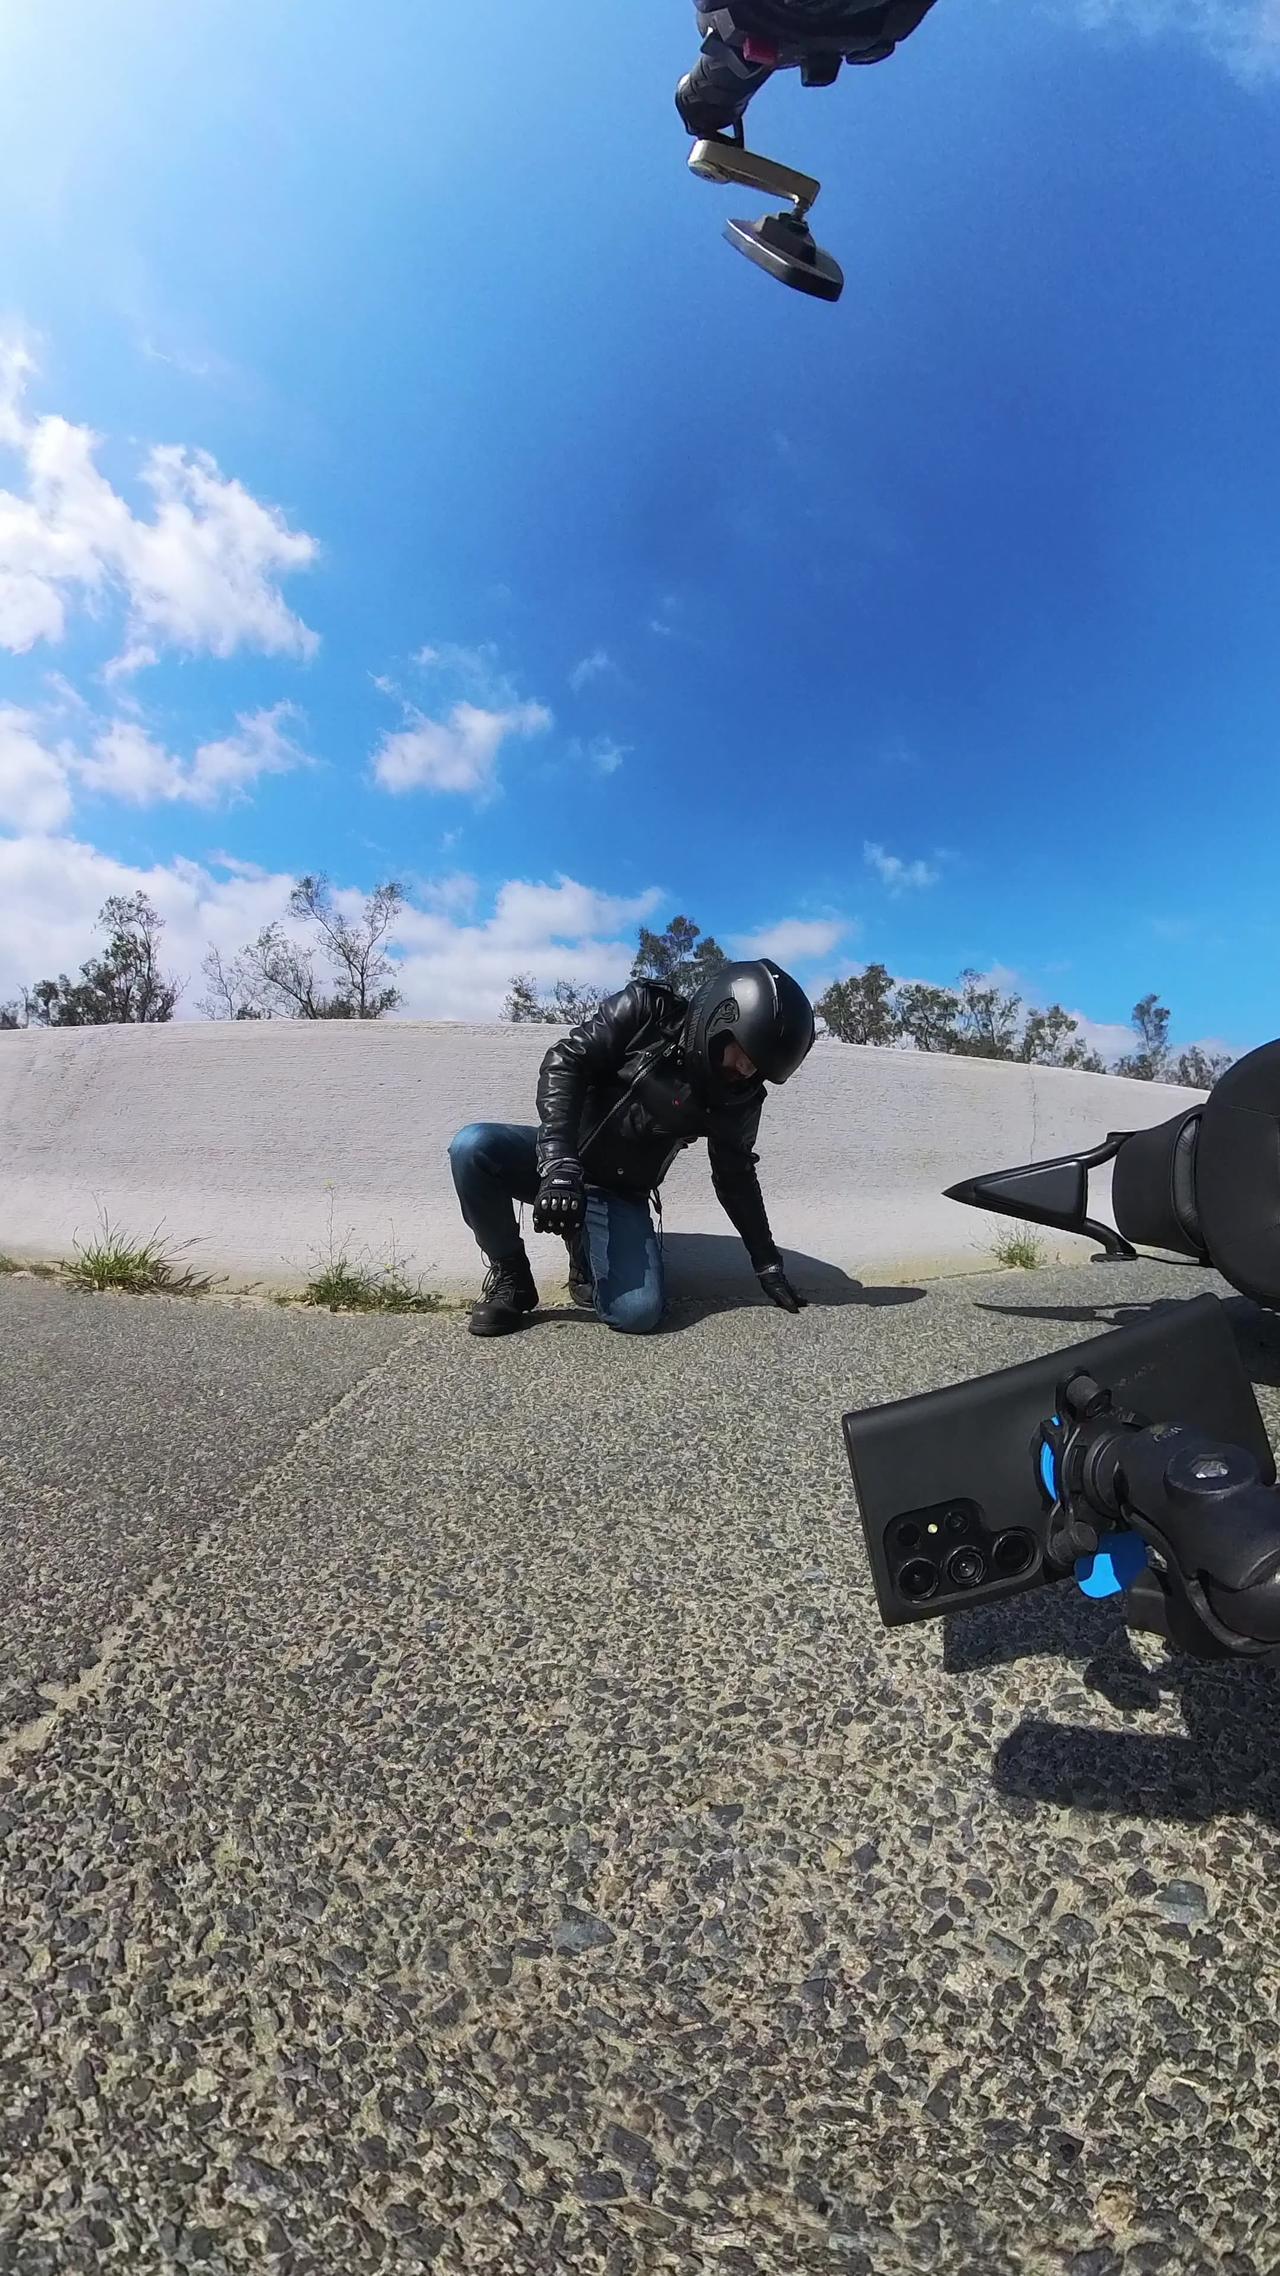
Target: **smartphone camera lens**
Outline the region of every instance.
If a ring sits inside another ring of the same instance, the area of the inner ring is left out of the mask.
[[[947,1577],[954,1587],[964,1589],[972,1588],[980,1584],[986,1575],[986,1561],[982,1553],[976,1546],[969,1544],[954,1551],[947,1562]]]
[[[921,1525],[913,1519],[905,1519],[896,1527],[895,1544],[900,1553],[908,1553],[918,1549],[921,1545],[923,1538]]]
[[[903,1596],[913,1602],[923,1602],[935,1593],[939,1584],[939,1575],[936,1567],[929,1558],[918,1557],[910,1560],[901,1570],[898,1576],[898,1587]]]
[[[947,1534],[953,1538],[962,1537],[969,1531],[970,1517],[968,1509],[963,1505],[956,1505],[949,1510],[946,1517],[945,1524]]]
[[[1001,1577],[1014,1577],[1027,1571],[1033,1563],[1036,1552],[1035,1538],[1028,1532],[1017,1530],[1003,1533],[994,1544],[992,1559],[994,1571]]]

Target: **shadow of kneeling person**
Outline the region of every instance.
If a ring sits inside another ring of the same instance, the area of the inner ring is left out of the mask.
[[[662,1238],[666,1307],[656,1326],[646,1332],[662,1335],[681,1332],[698,1321],[717,1314],[752,1307],[771,1309],[740,1239],[734,1234],[665,1232]],[[786,1272],[809,1309],[851,1306],[899,1306],[924,1300],[927,1291],[917,1286],[865,1285],[836,1265],[791,1248],[783,1251]],[[592,1309],[556,1306],[533,1315],[528,1325],[597,1325]]]
[[[665,1326],[676,1329],[692,1318],[749,1305],[768,1305],[741,1241],[735,1234],[666,1232],[662,1241],[668,1304]],[[790,1248],[782,1250],[787,1276],[810,1307],[823,1308],[848,1305],[893,1306],[922,1301],[927,1291],[917,1286],[865,1285],[832,1263]]]

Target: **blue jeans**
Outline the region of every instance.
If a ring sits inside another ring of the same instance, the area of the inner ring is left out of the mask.
[[[590,1272],[596,1313],[609,1326],[623,1333],[645,1334],[657,1328],[666,1306],[662,1254],[647,1199],[588,1186],[582,1250]],[[459,1130],[449,1149],[451,1169],[464,1219],[490,1260],[510,1256],[521,1244],[514,1203],[532,1203],[539,1189],[536,1128],[496,1123],[476,1123]]]

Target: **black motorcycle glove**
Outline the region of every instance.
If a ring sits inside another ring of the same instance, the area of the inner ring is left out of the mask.
[[[581,1229],[586,1213],[586,1190],[581,1164],[574,1158],[564,1158],[548,1166],[543,1175],[533,1207],[532,1220],[535,1232],[569,1236]]]
[[[676,106],[687,132],[697,139],[739,132],[751,99],[772,75],[771,65],[748,66],[739,52],[730,50],[715,32],[705,39],[702,52],[692,71],[682,79],[676,93]]]
[[[772,1303],[791,1314],[795,1314],[807,1306],[808,1300],[796,1290],[788,1278],[784,1264],[779,1261],[760,1270],[757,1275],[761,1287]]]

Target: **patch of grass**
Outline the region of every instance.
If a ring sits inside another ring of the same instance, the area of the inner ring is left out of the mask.
[[[145,1240],[127,1236],[114,1227],[104,1210],[96,1237],[88,1241],[74,1240],[75,1259],[64,1268],[66,1277],[78,1288],[98,1292],[157,1293],[197,1295],[210,1288],[209,1277],[196,1275],[190,1267],[179,1270],[181,1255],[194,1244],[190,1240],[170,1250],[161,1237],[163,1225],[158,1225]]]
[[[321,1270],[310,1280],[300,1300],[303,1305],[336,1311],[407,1313],[427,1313],[440,1309],[441,1299],[436,1293],[382,1268],[353,1264],[344,1256]]]
[[[1010,1228],[1002,1232],[992,1246],[990,1253],[996,1264],[1006,1269],[1029,1270],[1038,1269],[1047,1262],[1046,1246],[1038,1235],[1028,1230]]]
[[[338,1312],[426,1314],[442,1309],[442,1297],[425,1286],[421,1277],[411,1279],[406,1268],[410,1260],[399,1256],[392,1227],[386,1259],[378,1263],[367,1250],[354,1259],[349,1251],[351,1232],[335,1241],[331,1201],[327,1254],[317,1255],[313,1272],[299,1300],[305,1306]]]

